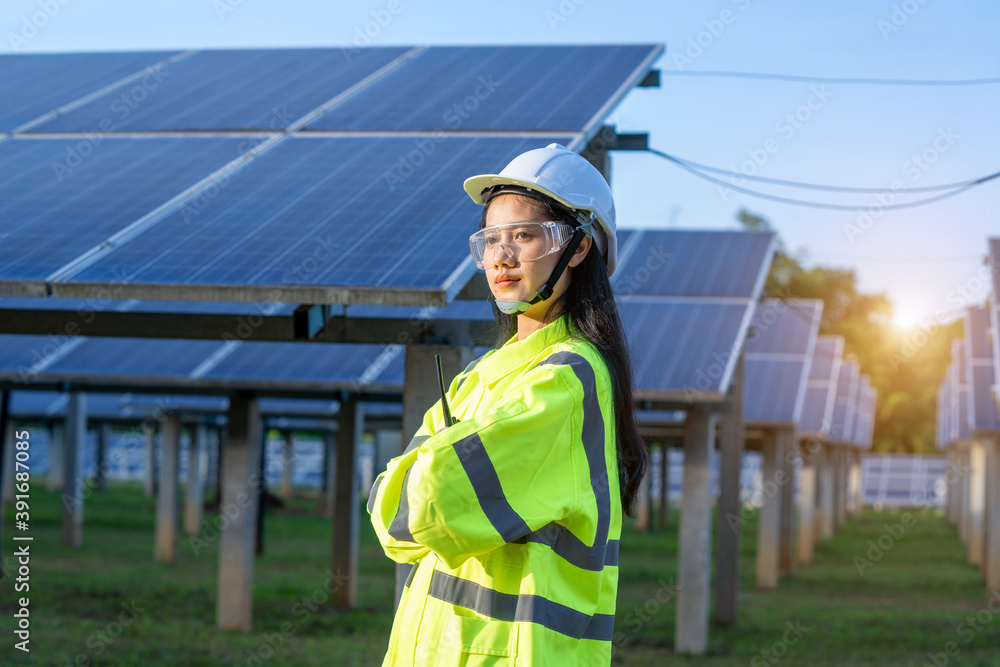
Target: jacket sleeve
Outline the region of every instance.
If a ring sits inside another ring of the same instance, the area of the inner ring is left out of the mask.
[[[392,460],[373,487],[368,506],[374,527],[387,555],[398,562],[414,562],[432,551],[452,568],[470,557],[491,551],[576,512],[579,502],[577,466],[584,460],[579,444],[583,420],[583,390],[567,367],[540,365],[528,371],[506,393],[504,399],[490,411],[434,434],[442,419],[432,408],[407,451]]]

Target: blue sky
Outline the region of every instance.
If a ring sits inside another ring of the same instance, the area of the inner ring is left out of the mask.
[[[371,2],[266,2],[262,0],[31,0],[5,0],[0,11],[0,52],[80,51],[231,47],[327,46],[350,44],[375,19],[383,19],[371,39],[371,45],[658,42],[668,47],[657,66],[664,71],[740,71],[841,78],[964,79],[1000,76],[1000,5],[982,0],[846,0],[835,3],[747,0],[716,0],[697,2],[609,2],[603,0],[491,3],[450,3],[434,0],[378,0]],[[880,188],[897,204],[932,195],[891,191],[894,181],[905,189],[961,181],[1000,171],[1000,131],[997,127],[1000,84],[959,87],[866,86],[665,75],[659,89],[634,89],[609,119],[620,131],[649,132],[652,147],[701,163],[763,176],[828,184]],[[987,236],[1000,236],[1000,179],[935,204],[882,214],[861,230],[858,211],[826,211],[761,200],[709,184],[648,153],[614,153],[612,181],[622,227],[732,228],[741,207],[768,218],[792,250],[804,250],[808,263],[856,268],[863,290],[888,292],[902,318],[920,321],[985,299],[989,290],[982,278]],[[867,207],[879,197],[768,188],[773,194]]]

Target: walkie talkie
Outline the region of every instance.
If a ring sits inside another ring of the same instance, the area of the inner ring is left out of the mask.
[[[444,383],[442,362],[439,354],[435,354],[440,388],[443,413],[446,426],[450,426],[459,423],[458,419],[452,417],[447,401],[446,391]]]

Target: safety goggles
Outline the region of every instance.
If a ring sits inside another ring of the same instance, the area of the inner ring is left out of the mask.
[[[557,252],[566,246],[573,234],[573,227],[567,223],[550,221],[536,222],[523,221],[497,225],[484,228],[470,236],[470,248],[477,267],[483,269],[487,263],[492,264],[499,253],[504,258],[508,257],[521,262],[533,261]]]

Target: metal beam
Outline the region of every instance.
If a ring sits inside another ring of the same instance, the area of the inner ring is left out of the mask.
[[[264,315],[249,306],[246,313],[238,314],[103,311],[90,318],[84,318],[75,310],[2,309],[4,316],[0,321],[0,334],[78,336],[286,342],[312,342],[378,344],[433,344],[491,346],[496,340],[495,324],[492,320],[359,318],[331,314],[330,305],[302,305],[291,315]]]

